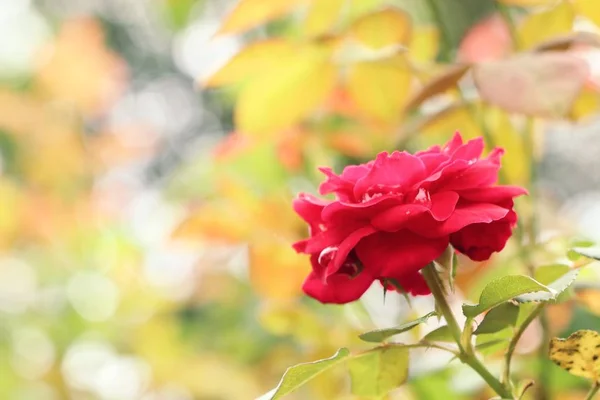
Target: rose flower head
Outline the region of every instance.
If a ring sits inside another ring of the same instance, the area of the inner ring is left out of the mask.
[[[347,166],[339,176],[329,168],[320,168],[327,178],[318,188],[322,195],[333,193],[336,197],[332,202],[302,192],[293,203],[294,210],[308,223],[310,237],[293,245],[296,251],[310,255],[312,270],[303,285],[304,292],[323,303],[346,303],[358,300],[376,279],[388,288],[399,288],[413,295],[426,295],[430,292],[420,270],[439,257],[450,244],[458,251],[476,261],[487,260],[492,254],[503,249],[517,221],[517,216],[513,209],[513,199],[527,192],[521,187],[496,185],[503,150],[495,147],[486,158],[481,158],[484,147],[483,139],[478,138],[465,143],[458,132],[446,145],[411,154],[405,151],[383,152],[377,155],[376,159],[365,164]]]

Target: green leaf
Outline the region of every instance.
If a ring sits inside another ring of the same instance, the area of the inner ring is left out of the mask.
[[[375,330],[364,333],[359,336],[360,339],[367,342],[381,342],[392,336],[405,332],[427,321],[432,316],[436,315],[436,312],[431,312],[417,319],[407,322],[396,327]]]
[[[451,266],[449,284],[452,292],[454,292],[454,284],[458,268],[458,259],[457,254],[455,251],[452,256]]]
[[[273,400],[278,399],[294,391],[323,372],[333,367],[349,356],[350,352],[347,348],[340,348],[332,357],[311,362],[299,364],[288,368],[284,374],[277,387],[262,396],[258,400]]]
[[[483,290],[480,296],[478,305],[463,305],[462,309],[465,316],[472,318],[507,301],[524,294],[542,291],[543,292],[551,292],[548,288],[532,278],[522,275],[509,275],[494,280],[487,285]]]
[[[571,269],[567,267],[567,272],[546,286],[551,292],[540,292],[524,294],[515,298],[515,300],[521,303],[528,302],[536,302],[556,300],[562,293],[566,291],[575,280],[579,273],[579,269]],[[550,278],[550,272],[545,272],[549,275],[543,278]]]
[[[447,342],[454,342],[454,339],[448,326],[444,325],[428,333],[422,340],[424,342],[432,342],[436,341]]]
[[[356,356],[350,359],[348,364],[352,382],[352,393],[359,396],[381,396],[403,384],[408,377],[409,353],[408,349],[402,345],[385,345],[371,350]]]
[[[562,264],[552,264],[538,267],[534,272],[534,278],[542,284],[547,285],[552,283],[564,275],[570,270],[569,266]]]
[[[597,244],[593,241],[590,240],[579,238],[570,241],[569,245],[570,249],[567,252],[567,258],[571,261],[575,261],[579,260],[582,256],[577,250],[593,247]]]
[[[575,252],[575,253],[588,258],[600,261],[600,248],[596,247],[576,247],[571,249],[571,251]]]
[[[481,334],[477,336],[476,342],[475,349],[485,355],[492,354],[497,352],[505,347],[509,342],[513,334],[513,329],[507,326],[506,328],[496,332],[488,334]]]
[[[482,321],[474,332],[475,335],[494,333],[500,331],[509,326],[515,326],[519,312],[519,307],[510,303],[503,303],[493,309],[487,313]]]

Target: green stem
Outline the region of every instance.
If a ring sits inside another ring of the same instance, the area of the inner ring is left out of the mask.
[[[510,342],[506,353],[504,359],[505,361],[503,374],[502,381],[505,384],[510,384],[510,370],[512,357],[519,341],[528,326],[533,322],[543,309],[544,305],[543,303],[540,303],[530,314],[523,322],[515,333]]]
[[[496,1],[496,8],[500,14],[507,25],[513,46],[514,51],[519,47],[520,41],[518,35],[516,26],[510,14],[508,7],[503,4]]]
[[[441,46],[444,51],[442,54],[443,61],[450,62],[452,58],[451,55],[452,50],[452,46],[450,40],[452,33],[447,25],[437,2],[437,0],[427,0],[428,6],[431,12],[435,22],[440,31],[441,35],[442,46]]]
[[[600,388],[600,384],[596,383],[595,383],[589,392],[585,399],[586,400],[592,400],[595,396],[597,392],[598,392]]]
[[[468,365],[483,378],[490,387],[502,398],[513,398],[511,391],[506,385],[504,385],[495,377],[489,371],[473,353],[466,351],[462,343],[461,336],[462,336],[460,327],[448,303],[442,283],[436,270],[434,263],[431,263],[422,270],[422,274],[429,287],[436,302],[437,308],[444,317],[451,333],[459,349],[459,357],[462,362]]]

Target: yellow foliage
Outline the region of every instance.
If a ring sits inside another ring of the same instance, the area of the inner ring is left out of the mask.
[[[573,0],[574,7],[577,13],[578,14],[587,18],[594,23],[600,27],[600,8],[598,2],[595,0]]]
[[[576,121],[584,120],[592,116],[597,115],[600,109],[600,94],[596,88],[586,86],[580,93],[573,105],[570,117]]]
[[[298,254],[291,248],[288,242],[272,240],[254,244],[250,246],[250,279],[254,288],[259,295],[269,299],[281,301],[292,299],[297,297],[301,292],[302,283],[310,271],[310,265],[306,256]]]
[[[552,338],[550,342],[549,353],[551,360],[562,368],[574,375],[583,377],[598,382],[600,381],[600,334],[594,331],[588,330],[580,330],[570,335],[567,339]]]
[[[561,1],[558,5],[548,10],[528,15],[520,26],[518,31],[519,47],[523,50],[527,50],[542,42],[557,36],[571,32],[575,16],[572,5],[566,1]]]
[[[272,20],[280,17],[292,11],[294,8],[307,2],[307,0],[240,0],[239,2],[225,19],[220,28],[218,33],[223,34],[229,34],[240,33]]]
[[[533,6],[538,6],[551,5],[556,4],[557,0],[498,0],[499,2],[504,4],[506,5],[526,7]]]
[[[409,44],[409,55],[411,59],[418,63],[429,63],[434,61],[439,51],[439,45],[440,33],[438,28],[432,25],[418,25],[412,30],[411,40]]]
[[[522,135],[517,131],[511,122],[507,114],[496,108],[485,108],[485,121],[496,145],[505,149],[505,153],[502,159],[502,170],[508,181],[507,184],[520,185],[526,185],[530,178],[530,166],[529,159]]]
[[[362,114],[366,117],[382,123],[391,124],[400,121],[402,116],[401,112],[410,90],[412,78],[410,68],[404,56],[398,55],[383,60],[368,62],[359,62],[350,67],[346,83],[351,97],[360,109]]]
[[[276,38],[274,39],[268,39],[252,43],[243,49],[237,54],[224,66],[218,71],[202,83],[206,87],[211,87],[232,84],[242,83],[269,69],[274,67],[282,59],[288,59],[294,55],[296,47],[292,42]]]
[[[22,218],[22,208],[23,196],[20,192],[15,184],[5,179],[0,179],[0,249],[4,249],[9,248],[21,228]]]
[[[318,36],[335,30],[340,21],[342,12],[347,0],[313,0],[304,24],[304,29],[307,35],[312,36]]]
[[[417,131],[424,135],[432,135],[437,136],[441,135],[448,137],[458,128],[464,138],[473,138],[482,135],[480,126],[467,106],[463,105],[455,105],[444,109],[432,115],[425,118],[417,127]]]
[[[353,38],[370,47],[377,49],[391,45],[408,45],[411,35],[411,21],[409,16],[404,12],[398,9],[389,8],[365,16],[356,21],[350,29],[350,34]]]
[[[295,55],[279,59],[276,65],[257,76],[245,86],[239,95],[235,112],[235,119],[238,129],[245,134],[262,137],[271,137],[281,130],[291,127],[307,116],[324,101],[335,85],[336,73],[334,66],[329,62],[329,52],[327,47],[307,45],[297,48]]]

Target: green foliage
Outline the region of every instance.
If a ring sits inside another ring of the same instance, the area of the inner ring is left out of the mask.
[[[350,355],[349,349],[344,348],[340,348],[332,357],[316,361],[296,365],[288,368],[276,388],[262,396],[259,400],[273,400],[278,399],[294,391],[320,374],[328,370],[337,365]]]
[[[439,327],[425,335],[422,340],[427,343],[428,342],[453,342],[454,340],[449,327],[446,325],[442,325],[444,326]]]
[[[410,330],[419,325],[425,322],[433,316],[438,315],[434,312],[431,312],[415,320],[410,321],[393,328],[388,328],[375,330],[364,333],[359,336],[363,341],[375,343],[384,341],[390,337]]]
[[[570,250],[571,254],[574,253],[592,259],[600,261],[600,250],[599,248],[585,247],[577,247]]]
[[[465,316],[472,318],[486,311],[520,295],[536,292],[552,292],[548,288],[532,278],[521,275],[509,275],[497,279],[489,283],[483,290],[480,296],[478,305],[463,305],[463,312]]]
[[[352,393],[359,396],[375,396],[379,397],[394,389],[404,383],[408,377],[409,355],[409,351],[404,345],[391,345],[378,347],[351,358],[348,362],[349,369],[352,380]]]
[[[539,275],[544,279],[550,280],[555,279],[546,285],[550,292],[537,292],[524,294],[516,297],[515,300],[522,303],[527,302],[535,302],[556,300],[562,294],[566,291],[575,280],[579,273],[579,269],[566,269],[561,265],[556,266],[551,266],[548,268],[543,268]],[[565,272],[561,277],[555,278],[561,272]]]
[[[503,303],[489,311],[473,333],[475,335],[495,333],[504,329],[509,326],[513,326],[516,324],[519,312],[519,307],[511,303]]]

